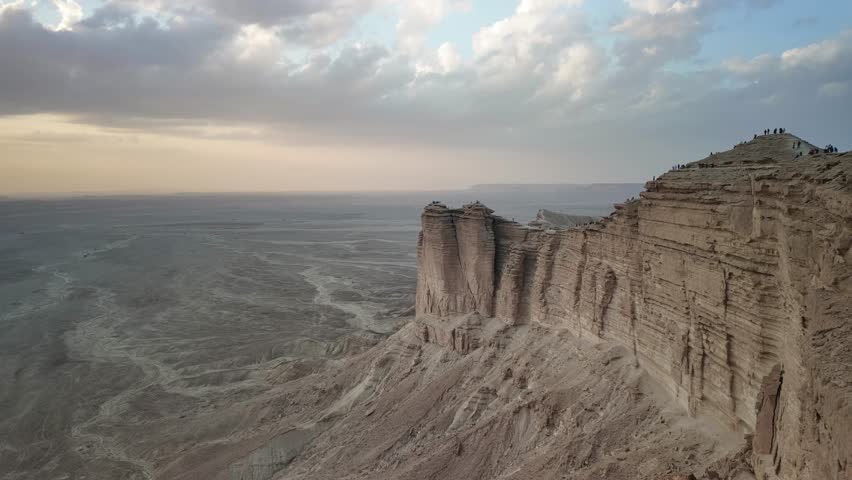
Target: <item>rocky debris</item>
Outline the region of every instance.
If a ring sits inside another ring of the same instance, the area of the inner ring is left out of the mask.
[[[335,368],[298,380],[272,409],[288,413],[287,424],[304,426],[310,436],[309,444],[281,445],[275,455],[264,454],[262,467],[268,465],[267,457],[287,459],[271,478],[278,480],[334,479],[356,480],[477,479],[657,480],[670,478],[678,472],[704,472],[720,461],[735,454],[745,444],[741,437],[699,419],[692,419],[666,399],[659,385],[634,364],[631,352],[613,343],[581,341],[566,330],[531,325],[509,326],[496,319],[459,317],[441,320],[427,319],[413,322],[368,353],[357,356]],[[478,347],[462,353],[450,343],[436,343],[424,336],[424,323],[431,330],[442,322],[452,325],[478,321]],[[298,448],[299,454],[291,458],[288,454]]]
[[[848,480],[852,473],[852,302],[852,154],[819,154],[802,158],[790,147],[800,140],[787,133],[762,137],[673,170],[648,183],[639,200],[619,204],[612,216],[584,229],[531,229],[494,217],[481,205],[473,215],[464,210],[425,211],[419,251],[418,315],[443,317],[475,312],[489,318],[491,311],[508,326],[533,325],[569,330],[579,337],[613,342],[631,350],[639,364],[691,415],[711,417],[731,430],[755,435],[754,465],[759,478]]]

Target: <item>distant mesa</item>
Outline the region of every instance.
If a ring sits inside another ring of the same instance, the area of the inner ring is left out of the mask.
[[[472,192],[534,192],[538,193],[545,192],[582,192],[586,193],[595,192],[607,192],[620,191],[626,189],[641,189],[641,184],[637,183],[606,183],[576,184],[567,183],[563,184],[477,184],[468,189]]]
[[[594,216],[574,215],[556,212],[545,209],[538,210],[535,220],[530,223],[530,226],[546,228],[561,227],[574,227],[593,223],[601,220],[601,217]]]

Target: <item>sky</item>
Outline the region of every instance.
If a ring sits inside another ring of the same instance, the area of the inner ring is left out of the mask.
[[[670,168],[728,148],[766,128],[782,127],[814,143],[852,149],[852,2],[845,0],[0,0],[0,194],[226,192],[451,190],[484,183],[558,183],[641,182]]]

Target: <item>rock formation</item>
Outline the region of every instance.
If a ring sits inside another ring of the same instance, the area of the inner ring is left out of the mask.
[[[418,285],[417,314],[433,314],[441,316],[475,312],[487,317],[492,316],[494,285],[494,226],[493,211],[481,204],[475,203],[458,210],[452,210],[441,204],[431,204],[424,212],[424,227],[418,245]]]
[[[459,348],[460,342],[451,342],[454,325],[433,336],[431,329],[445,321],[425,318],[411,323],[369,353],[352,358],[344,368],[323,372],[291,382],[289,393],[257,413],[282,412],[290,416],[282,423],[299,427],[258,433],[268,438],[309,437],[307,442],[279,442],[279,450],[260,449],[238,464],[240,476],[215,477],[224,480],[418,480],[429,479],[512,480],[668,480],[695,472],[713,472],[702,478],[753,480],[747,465],[737,458],[744,445],[741,437],[670,406],[641,369],[635,367],[629,348],[602,342],[595,344],[577,339],[567,330],[541,325],[508,326],[496,319],[478,319],[470,315],[466,335],[480,339],[474,348]],[[265,474],[269,460],[283,459],[274,477],[244,475],[249,471]],[[422,326],[430,327],[428,337]]]
[[[417,305],[424,340],[444,337],[437,342],[465,355],[478,344],[470,319],[460,323],[459,316],[496,317],[509,326],[533,325],[537,328],[566,329],[587,340],[612,342],[628,348],[640,365],[692,416],[709,416],[734,431],[753,435],[753,466],[760,479],[849,480],[852,476],[852,236],[852,154],[822,154],[794,158],[794,135],[769,135],[667,173],[648,183],[639,199],[619,204],[611,216],[590,226],[556,230],[531,228],[504,220],[479,203],[456,210],[435,204],[424,211],[418,251],[419,267]]]
[[[545,209],[538,210],[538,212],[534,221],[530,223],[530,226],[546,228],[574,227],[599,221],[600,217],[577,215],[571,215],[552,211]]]

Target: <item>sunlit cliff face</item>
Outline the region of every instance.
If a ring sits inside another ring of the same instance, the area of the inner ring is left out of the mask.
[[[852,99],[852,34],[842,19],[852,17],[852,5],[841,0],[826,0],[806,11],[793,1],[741,0],[708,1],[458,0],[422,1],[383,0],[257,1],[184,0],[176,2],[111,0],[0,1],[0,194],[35,192],[109,192],[455,189],[475,183],[638,181],[685,159],[697,158],[726,141],[732,144],[768,127],[786,127],[819,142],[847,148]]]

